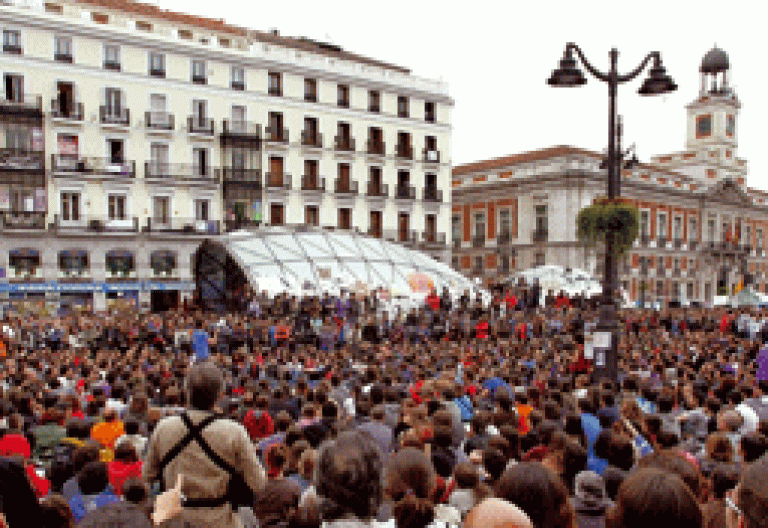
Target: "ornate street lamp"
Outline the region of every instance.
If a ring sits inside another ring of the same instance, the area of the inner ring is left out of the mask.
[[[642,95],[660,95],[676,90],[677,86],[668,74],[663,66],[660,53],[656,51],[649,53],[635,69],[625,74],[619,74],[617,64],[619,51],[615,48],[610,49],[610,70],[604,73],[595,68],[586,58],[582,50],[575,43],[567,43],[563,56],[547,82],[550,86],[561,87],[582,86],[588,81],[578,66],[574,53],[590,74],[608,85],[609,105],[608,129],[607,191],[609,201],[616,200],[620,195],[620,164],[623,157],[617,146],[617,123],[616,100],[618,86],[631,81],[639,76],[653,60],[649,74],[638,91]],[[618,287],[618,259],[614,253],[615,237],[609,232],[606,237],[602,308],[600,318],[600,330],[611,333],[610,348],[603,362],[595,361],[595,366],[602,375],[616,382],[618,377],[617,364],[617,350],[618,346],[616,294]]]

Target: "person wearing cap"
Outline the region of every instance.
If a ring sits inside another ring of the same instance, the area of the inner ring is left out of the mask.
[[[582,471],[575,477],[574,494],[571,500],[574,511],[577,528],[604,528],[606,512],[614,503],[608,498],[603,477],[592,471]]]

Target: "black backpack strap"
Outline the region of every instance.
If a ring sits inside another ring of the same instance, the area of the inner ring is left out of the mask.
[[[197,443],[213,463],[226,472],[233,476],[237,474],[236,469],[218,455],[202,437],[202,430],[215,420],[222,418],[216,415],[207,418],[201,422],[197,426],[193,426],[187,415],[183,414],[181,418],[190,431],[187,436],[191,438],[186,442],[196,441]]]
[[[192,424],[185,412],[184,412],[180,417],[182,421],[188,430],[187,434],[165,454],[158,464],[158,473],[160,476],[160,485],[161,491],[165,490],[163,473],[168,464],[180,454],[191,442],[197,438],[201,438],[200,434],[202,430],[221,417],[216,415],[212,415],[206,418],[196,425]]]

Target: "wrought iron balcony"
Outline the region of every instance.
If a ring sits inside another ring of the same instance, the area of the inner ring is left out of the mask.
[[[284,128],[269,126],[266,129],[265,139],[269,142],[276,143],[288,144],[289,140],[289,133],[288,128]]]
[[[322,178],[316,175],[303,175],[301,181],[301,190],[306,191],[325,192],[325,178]]]
[[[284,173],[274,173],[270,172],[266,173],[265,184],[265,188],[270,189],[275,189],[290,190],[292,187],[292,178],[290,174]]]
[[[423,201],[439,202],[443,202],[443,191],[436,188],[436,186],[425,186],[423,194]]]
[[[662,266],[657,266],[656,271],[656,276],[658,277],[662,277],[666,276],[666,268]]]
[[[380,225],[377,227],[372,227],[368,229],[367,234],[372,237],[377,238],[382,238],[383,236],[383,231]]]
[[[662,248],[666,248],[667,240],[666,236],[659,236],[657,240],[657,247]]]
[[[416,195],[414,186],[410,185],[406,185],[398,184],[395,189],[395,199],[407,199],[414,200],[416,199]]]
[[[641,233],[638,238],[639,244],[641,246],[646,247],[649,245],[650,241],[650,236],[646,233]]]
[[[0,170],[18,172],[40,172],[44,170],[44,153],[40,151],[33,151],[8,148],[0,148]]]
[[[145,113],[145,125],[148,130],[171,131],[175,129],[175,119],[174,114],[166,112],[149,111]]]
[[[54,54],[54,60],[58,62],[71,63],[73,62],[73,55],[70,53],[66,53],[58,52]]]
[[[192,82],[195,84],[203,84],[201,85],[207,84],[207,76],[202,74],[193,74],[192,77]]]
[[[198,235],[216,235],[220,234],[221,228],[221,223],[217,220],[200,220],[192,218],[166,217],[168,218],[154,218],[148,217],[142,231],[149,233],[154,233]]]
[[[385,156],[386,150],[386,145],[384,141],[377,141],[367,140],[367,153],[371,155],[381,156]]]
[[[57,213],[54,217],[53,227],[58,230],[75,230],[79,232],[101,233],[108,232],[138,232],[139,228],[139,218],[136,216],[126,215],[119,218],[115,217],[92,215],[78,215],[74,218],[70,217],[66,218]]]
[[[372,197],[389,197],[388,184],[382,184],[379,182],[368,182],[367,187],[367,196]]]
[[[5,90],[0,90],[0,112],[27,112],[42,113],[42,96],[38,95],[21,92],[9,93]]]
[[[335,150],[338,151],[351,152],[355,152],[355,138],[344,136],[336,136],[334,139]]]
[[[161,78],[165,78],[166,76],[166,72],[165,68],[150,68],[149,71],[149,75],[152,77]]]
[[[15,44],[4,44],[3,47],[3,51],[4,53],[20,55],[23,53],[23,49],[22,49],[21,45]]]
[[[99,114],[101,124],[129,126],[130,124],[130,112],[128,108],[115,108],[101,105]]]
[[[698,246],[698,241],[696,240],[689,240],[688,245],[689,249],[692,250],[696,250]]]
[[[680,249],[683,245],[684,242],[682,238],[676,237],[675,239],[674,237],[673,245],[675,249]]]
[[[261,136],[261,127],[259,124],[245,121],[236,121],[226,119],[222,121],[222,136],[229,137],[233,137],[259,140]]]
[[[402,159],[413,160],[413,149],[411,145],[398,143],[395,149],[395,154],[397,158]]]
[[[423,154],[423,161],[429,163],[440,163],[440,152],[436,150],[432,150],[424,149]]]
[[[0,226],[4,229],[11,230],[15,229],[24,230],[46,230],[46,211],[0,211]]]
[[[310,131],[304,130],[301,134],[301,145],[305,147],[314,148],[322,148],[323,145],[322,134],[317,132]]]
[[[240,91],[245,91],[246,85],[245,87],[245,82],[241,81],[232,81],[230,86],[233,90]]]
[[[538,228],[540,229],[535,229],[532,233],[532,238],[533,242],[548,242],[548,229]]]
[[[57,97],[51,100],[51,117],[58,119],[65,119],[75,121],[82,121],[84,118],[84,105],[80,102],[76,103],[71,101],[63,101]]]
[[[681,269],[679,268],[674,268],[672,271],[672,277],[676,277],[677,278],[681,276]]]
[[[509,244],[511,240],[511,233],[508,231],[500,231],[497,235],[497,245],[502,245]]]
[[[193,115],[188,117],[187,124],[188,132],[190,133],[214,136],[214,123],[213,119]]]
[[[358,194],[358,182],[352,180],[341,178],[335,179],[334,192],[337,194],[348,194],[353,195]]]
[[[446,233],[441,233],[425,231],[421,233],[422,244],[428,246],[437,246],[444,247],[447,245],[446,240]]]
[[[251,183],[257,185],[260,189],[261,185],[261,171],[258,169],[223,167],[222,169],[223,182],[238,182]]]
[[[105,60],[103,63],[103,68],[109,70],[116,71],[120,71],[121,69],[121,64],[119,61],[109,60]]]
[[[480,235],[477,234],[472,237],[472,246],[473,248],[477,248],[484,247],[485,245],[486,239],[485,235],[480,234]]]
[[[81,176],[91,174],[119,178],[135,178],[135,161],[129,160],[118,160],[111,158],[60,155],[54,154],[51,157],[51,169],[55,176],[64,176],[69,177],[73,175]]]
[[[209,181],[214,182],[218,181],[218,171],[207,165],[168,163],[162,163],[154,161],[149,161],[145,163],[145,178],[154,179],[184,180],[189,181]]]

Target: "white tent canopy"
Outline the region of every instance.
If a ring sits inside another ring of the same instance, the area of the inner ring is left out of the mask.
[[[335,231],[313,228],[266,227],[255,230],[244,230],[231,233],[222,238],[221,243],[240,266],[254,289],[264,290],[272,294],[284,292],[295,295],[338,294],[341,290],[363,292],[382,289],[394,296],[422,297],[432,286],[440,292],[446,286],[453,295],[459,295],[465,290],[469,290],[473,296],[478,290],[474,283],[448,266],[423,253],[386,240],[365,236],[353,231]]]
[[[527,284],[533,284],[537,279],[544,292],[552,291],[556,294],[563,292],[567,295],[573,295],[582,294],[589,297],[602,294],[601,281],[585,271],[577,268],[567,268],[555,265],[546,265],[524,270],[514,275],[510,278],[515,281],[520,278],[524,279]]]

